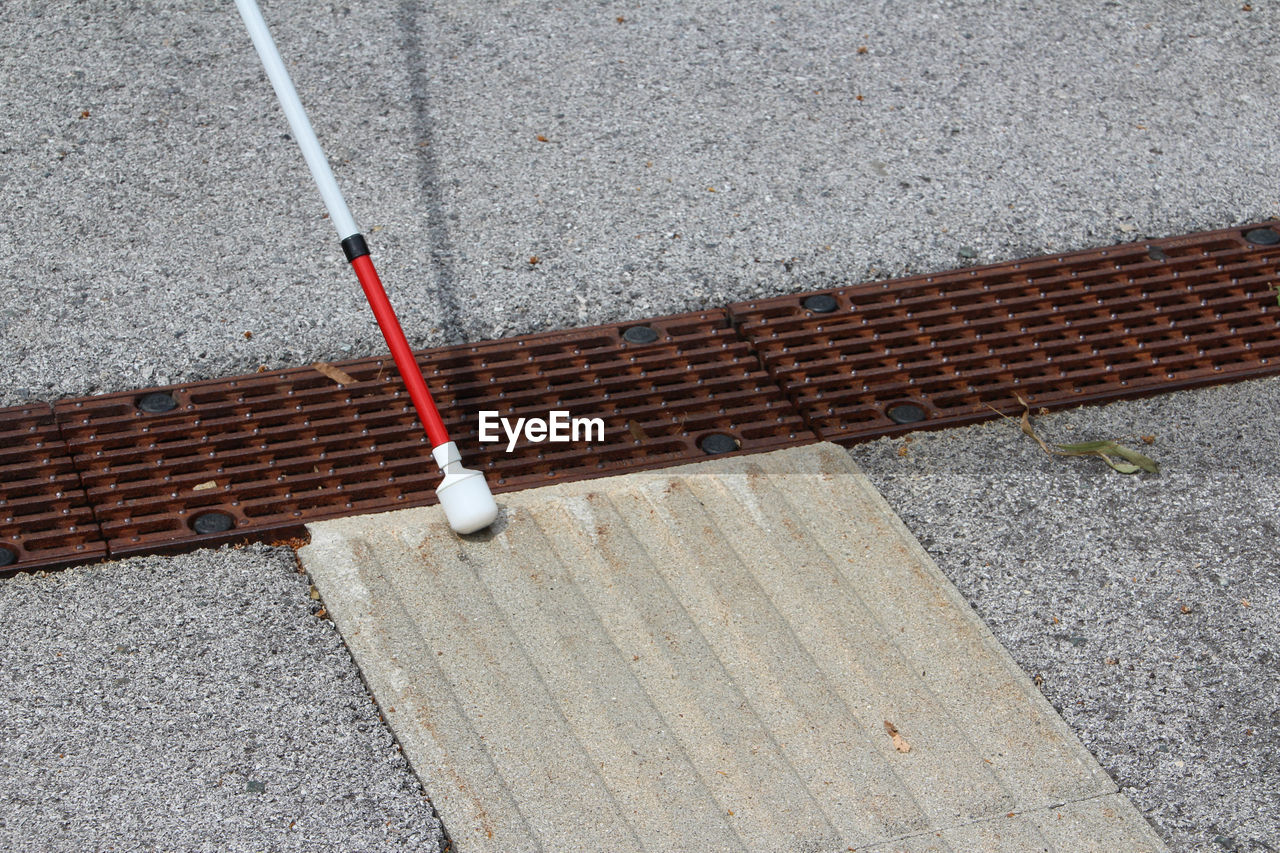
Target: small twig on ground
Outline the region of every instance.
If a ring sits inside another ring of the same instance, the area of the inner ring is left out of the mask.
[[[337,367],[327,362],[322,361],[311,364],[312,368],[336,383],[340,385],[352,385],[358,382],[349,374]]]

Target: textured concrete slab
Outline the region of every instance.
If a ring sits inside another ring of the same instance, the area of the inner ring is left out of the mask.
[[[1117,790],[843,451],[832,444],[802,448],[505,495],[504,512],[493,532],[463,541],[450,533],[437,507],[317,524],[301,556],[459,850],[841,850],[891,842],[885,849],[1085,849],[1109,837],[1117,850],[1163,850],[1161,843],[1123,797],[1101,802]]]

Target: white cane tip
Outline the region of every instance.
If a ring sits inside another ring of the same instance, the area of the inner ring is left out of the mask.
[[[488,527],[497,517],[498,507],[483,475],[478,471],[468,471],[458,478],[450,477],[437,488],[436,493],[450,526],[456,533],[463,534],[473,533]]]

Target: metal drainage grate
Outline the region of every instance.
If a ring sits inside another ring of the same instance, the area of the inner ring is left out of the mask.
[[[306,368],[61,402],[55,409],[113,556],[187,548],[227,541],[297,535],[308,520],[432,503],[439,476],[403,386],[389,359],[367,359],[337,364],[325,374]],[[758,451],[814,438],[732,329],[723,310],[630,323],[425,351],[419,356],[448,426],[470,466],[485,469],[496,492],[613,472],[664,466],[727,450]],[[503,417],[546,417],[551,409],[604,420],[604,441],[571,444],[521,443],[509,454],[504,444],[478,443],[478,417],[481,409],[498,411]]]
[[[106,549],[80,484],[79,478],[48,404],[0,409],[0,575],[36,568],[50,568],[100,559],[106,556]]]
[[[452,434],[471,465],[485,469],[495,491],[681,463],[714,454],[765,450],[823,438],[848,441],[993,417],[992,409],[1015,410],[1018,396],[1037,407],[1079,404],[1280,373],[1280,312],[1276,292],[1280,237],[1276,222],[1256,226],[735,305],[729,309],[425,351],[419,355]],[[0,410],[0,574],[230,541],[297,537],[306,521],[433,502],[438,475],[400,380],[387,359],[365,359],[319,369],[305,368],[155,389]],[[564,443],[478,444],[479,411],[493,409],[506,418],[545,417],[554,409],[605,422],[604,440]]]
[[[800,295],[729,306],[733,321],[806,420],[824,439],[849,440],[981,420],[1018,408],[1017,395],[1036,407],[1060,407],[1173,390],[1276,373],[1280,363],[1280,314],[1276,289],[1280,248],[1276,222],[1263,225],[831,290],[819,295]]]

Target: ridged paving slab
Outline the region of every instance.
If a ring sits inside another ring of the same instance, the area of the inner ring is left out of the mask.
[[[459,851],[602,850],[787,850],[1011,850],[1164,849],[1155,835],[1002,648],[841,448],[822,444],[511,493],[492,532],[459,540],[436,507],[315,523],[300,555]]]

